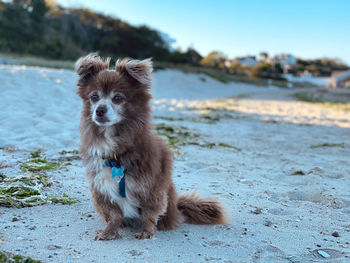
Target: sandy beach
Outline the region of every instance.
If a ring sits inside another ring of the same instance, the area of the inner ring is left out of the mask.
[[[0,95],[2,108],[0,132],[0,173],[9,178],[34,173],[23,168],[23,164],[38,157],[31,153],[39,151],[40,158],[58,164],[58,168],[35,172],[50,179],[53,183],[40,189],[44,197],[66,195],[79,202],[72,204],[56,204],[50,201],[42,205],[22,208],[0,207],[0,251],[23,255],[47,262],[220,262],[224,263],[253,262],[350,262],[350,191],[350,110],[330,104],[297,101],[293,95],[305,89],[262,87],[236,82],[223,84],[205,75],[189,74],[173,70],[155,71],[152,103],[155,128],[160,134],[163,127],[172,127],[172,135],[184,141],[172,146],[175,153],[173,176],[178,192],[183,193],[195,189],[204,196],[216,196],[224,202],[232,223],[224,226],[197,226],[185,224],[175,231],[162,232],[158,231],[152,240],[137,240],[134,236],[136,230],[126,228],[121,231],[122,239],[104,242],[93,240],[95,230],[103,228],[104,224],[95,211],[90,200],[90,195],[82,164],[77,153],[80,143],[78,130],[81,102],[76,93],[76,76],[73,71],[19,66],[0,66]]]

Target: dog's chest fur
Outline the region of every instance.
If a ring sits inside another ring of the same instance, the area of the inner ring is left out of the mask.
[[[122,197],[119,192],[119,184],[120,178],[112,178],[112,171],[111,167],[104,167],[104,161],[100,155],[94,155],[92,164],[90,168],[97,172],[95,176],[90,183],[91,183],[93,188],[100,193],[105,196],[106,199],[109,199],[110,202],[118,204],[122,211],[124,217],[134,218],[139,216],[138,209],[138,203],[136,199],[132,195],[131,191],[133,183],[127,175],[125,177],[125,186],[126,197]]]

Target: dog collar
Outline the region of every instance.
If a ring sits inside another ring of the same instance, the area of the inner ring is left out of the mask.
[[[104,165],[106,167],[111,167],[112,169],[112,176],[111,174],[112,179],[115,179],[117,177],[121,177],[120,181],[119,182],[119,192],[120,196],[124,198],[126,197],[125,182],[125,176],[126,168],[123,166],[121,166],[120,161],[116,160],[118,159],[116,158],[113,160],[105,160]]]

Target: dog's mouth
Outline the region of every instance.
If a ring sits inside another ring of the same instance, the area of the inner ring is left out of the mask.
[[[103,116],[102,117],[96,116],[94,119],[95,123],[100,126],[108,126],[110,122],[110,121],[107,117]]]

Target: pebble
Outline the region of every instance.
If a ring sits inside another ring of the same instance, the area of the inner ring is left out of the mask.
[[[262,212],[262,208],[257,207],[255,210],[251,211],[251,213],[256,214],[261,214]]]
[[[26,226],[27,229],[31,230],[35,230],[36,228],[36,226],[34,225],[32,226]]]
[[[50,250],[54,250],[62,248],[61,246],[53,245],[49,245],[48,248]]]
[[[264,226],[270,227],[273,223],[269,220],[265,220],[264,222]]]
[[[332,233],[332,236],[335,237],[339,237],[340,236],[338,232],[336,231]]]

